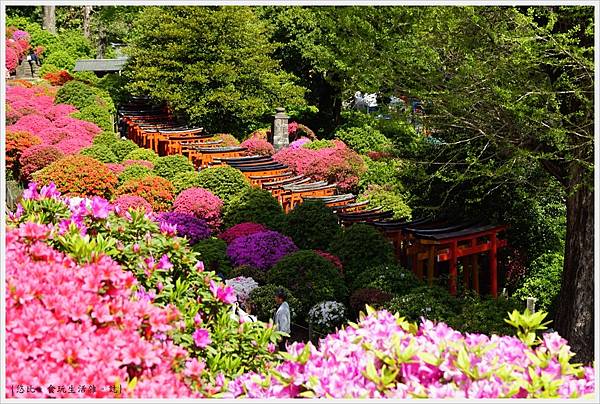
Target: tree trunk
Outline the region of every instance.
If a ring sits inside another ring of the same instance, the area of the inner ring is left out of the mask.
[[[104,27],[100,27],[98,34],[98,42],[97,55],[97,59],[103,59],[106,52],[106,50],[108,43],[108,39],[105,28]]]
[[[56,21],[55,6],[43,6],[43,28],[50,32],[54,34],[56,33]]]
[[[90,19],[93,6],[83,6],[83,30],[84,36],[88,39],[89,39],[91,34],[90,31]]]
[[[594,194],[593,189],[585,184],[583,168],[574,162],[570,171],[567,204],[567,226],[564,267],[558,304],[553,326],[568,342],[571,347],[572,351],[576,353],[575,360],[584,363],[591,363],[594,358]]]

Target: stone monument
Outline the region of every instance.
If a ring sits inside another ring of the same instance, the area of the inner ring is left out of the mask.
[[[285,112],[285,109],[280,107],[281,108],[276,108],[276,113],[274,116],[274,120],[271,128],[271,132],[268,139],[271,144],[273,144],[275,151],[277,151],[284,147],[286,147],[289,145],[288,122],[288,118],[289,118]]]

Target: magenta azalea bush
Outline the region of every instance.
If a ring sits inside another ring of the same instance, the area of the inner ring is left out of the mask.
[[[239,266],[246,265],[263,270],[267,270],[277,263],[281,259],[287,255],[298,250],[292,239],[275,231],[263,231],[236,238],[229,245],[227,249],[227,254],[234,266]]]
[[[423,320],[418,327],[386,311],[375,312],[369,308],[369,316],[362,315],[360,321],[322,339],[317,347],[311,344],[295,343],[287,347],[286,361],[265,374],[247,373],[229,385],[229,392],[236,397],[259,398],[401,398],[547,398],[552,397],[573,398],[593,395],[595,382],[594,368],[568,363],[572,355],[566,341],[554,332],[545,334],[534,343],[535,333],[523,332],[520,339],[516,337],[459,333],[444,324]],[[526,323],[533,324],[541,317],[537,314],[517,321],[523,327]],[[512,313],[513,321],[518,314]]]
[[[71,258],[57,251],[44,242],[50,237],[51,229],[45,225],[28,222],[7,232],[6,241],[6,332],[7,336],[6,357],[6,370],[7,384],[15,386],[37,384],[43,391],[32,391],[22,395],[11,389],[5,390],[10,398],[43,397],[192,397],[197,396],[184,381],[184,374],[175,372],[172,368],[185,366],[186,351],[174,345],[171,340],[158,338],[173,328],[179,317],[179,311],[173,306],[158,307],[145,300],[134,297],[132,290],[137,284],[136,278],[105,255],[88,264],[79,265]],[[97,385],[96,391],[86,389],[70,393],[66,390],[48,391],[48,385]],[[109,391],[106,387],[121,383],[120,394]]]
[[[272,144],[267,141],[263,139],[257,138],[249,138],[241,143],[241,147],[247,148],[247,152],[251,155],[256,155],[269,156],[274,154],[275,150]]]
[[[220,238],[229,244],[234,240],[239,237],[245,236],[259,232],[263,232],[268,230],[267,227],[261,224],[250,222],[244,222],[233,226],[221,233],[218,237]]]
[[[223,201],[208,190],[201,188],[190,188],[181,192],[176,198],[173,204],[173,212],[189,214],[206,221],[212,229],[217,229],[221,224],[221,209],[223,205]]]
[[[160,224],[166,224],[175,226],[176,230],[176,234],[180,237],[186,237],[191,245],[195,245],[198,241],[211,237],[211,231],[205,220],[196,218],[196,217],[189,214],[176,212],[164,212],[159,215],[157,219]]]

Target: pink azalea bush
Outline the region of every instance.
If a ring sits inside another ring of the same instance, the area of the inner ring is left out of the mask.
[[[239,237],[245,236],[259,232],[268,231],[267,227],[261,224],[250,222],[244,222],[233,226],[221,233],[218,237],[220,238],[229,244],[234,240]]]
[[[287,348],[288,359],[266,374],[247,373],[228,385],[231,396],[251,398],[297,398],[304,397],[327,398],[438,398],[548,398],[552,397],[571,398],[593,395],[595,382],[594,369],[568,363],[572,355],[566,341],[554,332],[544,334],[540,341],[530,344],[524,342],[530,337],[523,335],[522,339],[509,336],[462,334],[444,324],[423,320],[419,326],[409,323],[386,311],[375,312],[370,308],[368,316],[362,315],[360,321],[322,339],[317,347],[311,344],[294,343]]]
[[[307,149],[302,147],[296,148],[285,148],[276,153],[273,157],[275,160],[290,167],[295,174],[309,176],[316,180],[323,180],[332,183],[336,183],[340,191],[345,192],[349,191],[357,186],[359,177],[367,170],[364,162],[358,154],[350,149],[341,141],[335,139],[333,147],[329,147],[316,150]]]
[[[201,188],[189,188],[180,193],[176,198],[173,204],[173,212],[184,213],[192,215],[207,222],[211,228],[216,229],[221,225],[221,210],[223,205],[223,201],[208,190]]]
[[[33,173],[64,157],[64,155],[57,147],[50,145],[35,145],[28,148],[23,152],[19,158],[20,173],[22,180],[30,180]]]
[[[7,388],[8,397],[95,397],[116,397],[120,396],[104,388],[120,383],[121,397],[192,397],[197,396],[184,381],[184,376],[173,371],[173,367],[183,366],[186,352],[168,339],[162,340],[155,336],[170,331],[180,314],[174,306],[162,308],[132,296],[132,289],[137,283],[133,275],[123,270],[110,258],[103,256],[88,264],[79,265],[71,258],[47,245],[46,240],[53,237],[49,226],[28,222],[7,232],[6,258],[7,262],[6,329],[7,336],[6,373],[8,385],[35,385],[41,387],[42,391],[33,391],[20,395]],[[95,392],[87,390],[71,393],[57,391],[49,392],[48,385],[97,385]],[[137,383],[127,384],[136,377]]]
[[[257,138],[249,138],[241,143],[241,147],[247,148],[247,153],[251,155],[255,155],[268,156],[273,155],[275,152],[273,145],[266,140]]]
[[[101,132],[100,128],[92,123],[74,118],[70,115],[77,111],[73,106],[62,104],[54,105],[54,97],[48,95],[43,87],[36,86],[29,88],[17,86],[7,86],[6,97],[10,112],[7,116],[7,130],[16,131],[24,131],[38,136],[44,145],[53,145],[65,154],[75,154],[83,148],[91,145],[93,138]]]
[[[119,214],[125,215],[129,209],[141,209],[147,213],[152,213],[152,208],[151,204],[142,197],[137,195],[127,194],[118,196],[114,202],[115,207],[117,207],[119,211]]]

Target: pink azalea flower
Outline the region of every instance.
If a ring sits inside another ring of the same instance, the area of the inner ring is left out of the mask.
[[[109,202],[103,198],[95,196],[92,200],[91,209],[92,216],[95,218],[103,219],[107,218],[111,210]]]
[[[163,255],[159,261],[157,267],[155,268],[160,269],[168,269],[166,270],[173,268],[173,264],[170,262],[169,257],[165,254],[163,254]]]
[[[199,347],[199,348],[203,348],[209,345],[212,341],[208,330],[201,328],[199,328],[195,330],[195,331],[192,335],[195,345]]]

